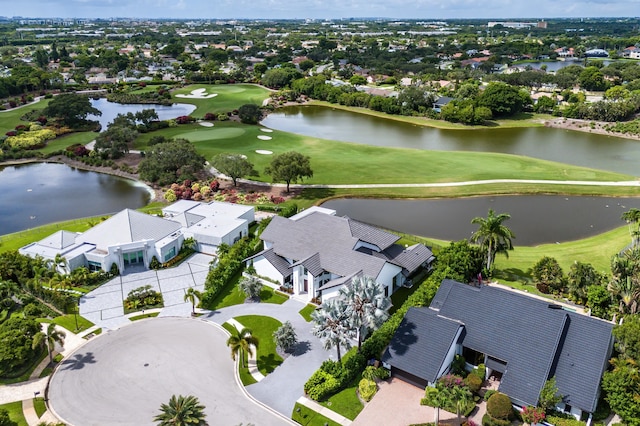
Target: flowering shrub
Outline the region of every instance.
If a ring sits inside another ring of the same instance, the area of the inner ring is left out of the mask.
[[[44,125],[46,124],[48,120],[46,116],[40,116],[35,120],[38,122],[42,125]]]
[[[15,131],[9,131],[5,133],[5,135],[10,137],[12,136],[16,136],[17,134],[17,132]]]
[[[37,122],[30,125],[28,130],[31,131],[43,130],[42,129],[42,125],[41,125]]]
[[[21,134],[11,135],[7,138],[6,143],[10,146],[14,148],[30,149],[42,146],[45,144],[47,140],[54,139],[57,135],[51,130],[45,129],[32,132],[25,132]]]
[[[169,189],[166,193],[165,191],[164,198],[169,202],[175,202],[177,199],[177,197],[173,189]]]
[[[275,204],[280,204],[284,202],[285,200],[283,197],[279,196],[273,196],[273,194],[270,198],[270,201]]]
[[[191,190],[195,193],[199,193],[200,191],[200,184],[196,182],[191,185]]]
[[[211,190],[215,192],[218,191],[220,184],[217,180],[213,180],[210,184],[209,187]]]
[[[447,374],[449,375],[442,376],[438,381],[443,387],[450,388],[465,386],[465,384],[463,378],[459,376],[451,374]]]
[[[217,115],[209,112],[205,114],[204,119],[204,120],[209,121],[214,121],[217,119]]]
[[[28,127],[26,125],[20,124],[15,127],[15,130],[19,132],[22,131],[27,131],[28,129]]]
[[[545,413],[543,409],[539,407],[528,406],[523,409],[521,413],[522,418],[525,423],[536,424],[541,422],[546,419]]]
[[[180,116],[175,119],[177,124],[187,124],[195,121],[195,118],[191,116]]]
[[[211,190],[209,186],[201,186],[200,189],[200,195],[201,193],[203,197],[206,197],[210,195],[211,194]]]

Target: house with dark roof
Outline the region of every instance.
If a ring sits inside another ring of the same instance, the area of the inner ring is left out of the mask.
[[[430,264],[435,258],[430,250],[420,243],[406,248],[397,244],[398,236],[375,227],[349,218],[336,216],[334,210],[318,207],[312,207],[290,218],[275,216],[260,236],[264,243],[264,250],[245,261],[254,267],[257,275],[266,277],[292,289],[294,294],[310,300],[335,297],[340,289],[355,276],[368,276],[373,278],[385,288],[385,294],[389,295],[404,284],[411,275]]]
[[[382,360],[395,376],[421,387],[434,384],[437,379],[448,372],[455,355],[463,355],[469,369],[483,362],[487,368],[487,377],[492,376],[499,380],[499,391],[509,396],[514,405],[522,407],[538,405],[540,393],[546,381],[555,376],[558,390],[563,397],[557,408],[578,418],[591,415],[596,409],[600,392],[600,383],[613,349],[612,323],[576,312],[554,302],[497,286],[475,287],[447,279],[443,281],[429,308],[410,308],[384,353]]]

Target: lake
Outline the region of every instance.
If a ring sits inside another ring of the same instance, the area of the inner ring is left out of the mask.
[[[512,217],[504,223],[515,233],[514,244],[527,246],[576,240],[599,234],[626,224],[621,219],[622,213],[631,208],[640,208],[640,198],[633,198],[535,195],[537,196],[504,196],[417,200],[363,199],[336,199],[325,202],[321,206],[336,210],[338,215],[345,215],[360,221],[410,234],[446,240],[468,239],[478,226],[470,223],[474,217],[486,217],[490,208],[497,213],[508,213]]]
[[[270,128],[320,138],[371,145],[430,150],[492,152],[520,155],[581,166],[640,176],[640,142],[630,139],[543,127],[529,128],[454,130],[425,127],[353,112],[318,106],[304,106],[278,109],[267,116],[260,124]]]
[[[134,114],[145,109],[154,109],[158,115],[159,120],[166,120],[175,118],[179,116],[190,115],[196,109],[195,105],[179,103],[173,104],[169,106],[153,104],[122,104],[110,102],[103,98],[98,99],[90,99],[92,106],[103,112],[101,116],[89,115],[86,119],[99,121],[102,127],[102,131],[106,130],[109,123],[113,121],[118,114],[126,114],[130,112]]]
[[[114,213],[126,208],[138,208],[147,204],[151,197],[148,186],[126,179],[104,174],[76,169],[63,164],[49,163],[34,163],[24,165],[0,167],[0,191],[3,195],[3,200],[0,204],[0,235],[15,232],[49,223],[71,219]]]

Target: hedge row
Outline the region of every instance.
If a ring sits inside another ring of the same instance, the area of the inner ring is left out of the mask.
[[[215,299],[227,284],[231,278],[243,268],[243,260],[255,253],[256,248],[259,244],[260,240],[256,238],[244,237],[232,246],[229,251],[223,254],[219,257],[217,266],[208,273],[205,283],[205,292],[201,301],[202,307],[211,307]]]

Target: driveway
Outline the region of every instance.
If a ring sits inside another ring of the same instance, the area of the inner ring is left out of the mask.
[[[420,405],[420,401],[424,395],[424,390],[393,377],[389,382],[381,382],[377,393],[352,423],[352,426],[389,425],[407,425],[434,422],[435,418],[434,408]],[[457,425],[457,416],[444,410],[440,410],[439,419],[441,424],[452,425]]]
[[[197,319],[161,318],[140,321],[91,339],[62,362],[51,379],[49,390],[50,408],[67,424],[81,426],[94,426],[114,425],[125,426],[154,425],[153,419],[162,403],[167,403],[172,395],[195,395],[204,406],[209,423],[219,425],[257,424],[268,426],[289,425],[288,421],[256,404],[245,395],[235,378],[235,365],[225,344],[227,334],[216,325]]]
[[[176,267],[154,271],[140,268],[129,268],[121,275],[111,280],[80,298],[80,314],[100,327],[111,329],[116,329],[130,322],[124,316],[123,301],[131,290],[147,285],[162,293],[165,306],[160,316],[189,316],[192,307],[188,302],[184,302],[185,288],[194,287],[200,291],[204,291],[204,284],[209,268],[209,262],[214,258],[198,252]]]

